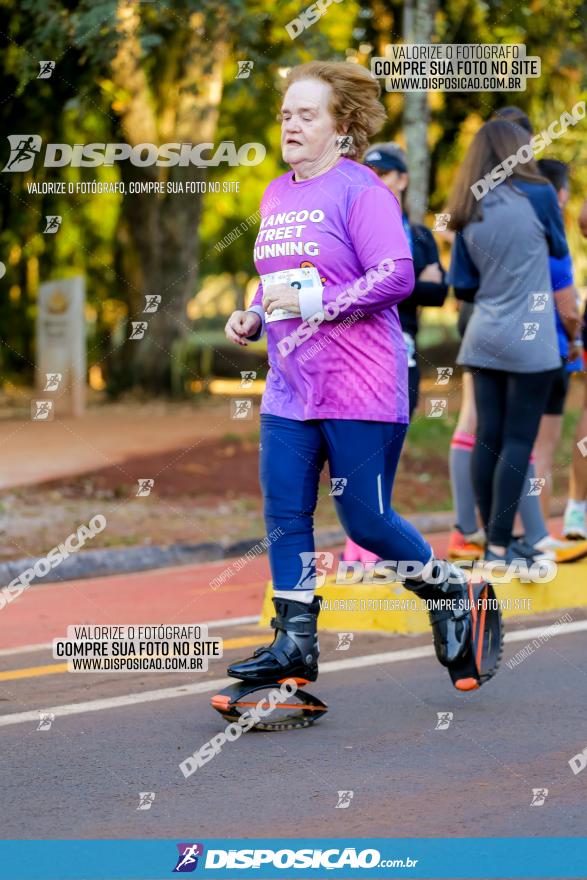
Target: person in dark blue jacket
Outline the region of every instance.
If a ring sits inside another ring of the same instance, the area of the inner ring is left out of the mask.
[[[423,225],[410,223],[404,205],[405,194],[409,183],[408,167],[405,153],[397,143],[390,142],[373,145],[367,149],[363,160],[395,195],[402,209],[402,222],[414,261],[415,286],[410,296],[400,302],[397,307],[408,356],[409,415],[411,420],[418,403],[419,394],[420,374],[416,341],[419,327],[419,314],[422,307],[439,307],[443,305],[448,292],[445,272],[440,262],[437,245],[431,231]],[[342,558],[346,561],[374,562],[379,558],[348,538]]]
[[[568,254],[562,258],[549,257],[549,261],[555,306],[555,317],[558,343],[563,364],[554,382],[545,409],[534,450],[536,462],[536,475],[545,481],[540,497],[545,517],[549,516],[554,458],[561,436],[564,406],[571,373],[582,370],[582,341],[580,337],[581,321],[579,310],[579,294],[574,284],[572,255]],[[556,190],[559,205],[562,211],[569,199],[569,169],[566,164],[554,159],[543,159],[538,161],[539,170],[552,184]]]
[[[574,441],[569,482],[569,495],[564,516],[563,534],[567,537],[577,540],[587,538],[587,388],[587,302],[583,315],[582,334],[584,371],[584,390],[583,407],[577,426]],[[585,199],[579,217],[579,228],[583,236],[587,239],[587,199]]]
[[[402,208],[403,225],[411,250],[414,263],[415,285],[412,294],[398,304],[398,312],[408,351],[409,375],[409,405],[411,418],[418,402],[420,376],[416,341],[419,327],[419,314],[422,307],[439,307],[444,304],[448,291],[445,272],[440,262],[438,248],[431,231],[424,225],[411,223],[405,208],[405,196],[409,181],[409,172],[405,153],[395,142],[374,144],[367,149],[363,161],[373,170],[395,195]]]

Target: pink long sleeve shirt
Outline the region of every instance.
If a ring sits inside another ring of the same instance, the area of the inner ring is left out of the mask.
[[[301,317],[262,323],[268,337],[269,374],[260,412],[298,420],[321,419],[348,419],[408,423],[407,353],[395,304],[411,294],[414,284],[413,265],[397,199],[368,167],[343,157],[334,168],[319,177],[295,182],[291,171],[274,180],[266,189],[261,204],[261,223],[255,246],[255,264],[260,277],[272,272],[314,266],[323,284],[322,292],[300,293]],[[250,307],[264,319],[262,304],[263,291],[261,283]]]

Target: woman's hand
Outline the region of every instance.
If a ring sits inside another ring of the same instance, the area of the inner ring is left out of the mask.
[[[237,310],[232,313],[225,327],[225,334],[229,341],[242,346],[248,346],[247,338],[256,334],[261,324],[261,318],[256,312]]]
[[[442,272],[437,261],[428,265],[424,268],[418,277],[418,281],[430,282],[438,284],[442,283]]]
[[[581,340],[574,340],[569,343],[569,348],[567,356],[567,361],[571,362],[575,360],[583,355],[583,346]]]
[[[288,284],[283,283],[272,286],[268,288],[263,297],[263,307],[266,313],[270,315],[277,309],[284,309],[297,315],[301,314],[299,302],[299,291],[295,288]]]

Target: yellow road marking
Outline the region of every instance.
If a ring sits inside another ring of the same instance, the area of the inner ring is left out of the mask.
[[[30,678],[61,673],[67,671],[68,667],[67,663],[60,663],[41,666],[9,670],[0,672],[0,681],[21,679],[22,678]]]
[[[0,671],[0,681],[4,681],[38,677],[63,673],[68,671],[68,663],[53,663],[45,665]],[[259,644],[260,636],[239,637],[224,640],[223,645],[224,651]],[[171,671],[184,672],[190,670],[169,670]],[[167,670],[160,670],[163,672]]]

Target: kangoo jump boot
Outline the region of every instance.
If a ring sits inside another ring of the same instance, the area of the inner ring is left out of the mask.
[[[453,684],[460,691],[474,691],[494,676],[500,664],[503,648],[503,631],[500,605],[491,584],[485,580],[475,583],[457,566],[443,560],[433,560],[431,574],[424,580],[406,579],[405,586],[427,602],[430,622],[432,626],[435,651],[439,662],[447,668]]]
[[[228,723],[237,723],[245,729],[276,731],[310,727],[328,711],[328,705],[305,689],[305,684],[317,679],[319,650],[317,632],[317,619],[320,608],[320,597],[315,596],[311,604],[288,599],[274,598],[275,616],[270,622],[275,632],[272,644],[256,650],[251,658],[229,665],[228,675],[241,680],[212,697],[211,704]]]
[[[405,579],[405,586],[426,602],[433,632],[434,646],[438,660],[443,665],[448,666],[464,654],[469,644],[471,636],[471,620],[468,589],[469,579],[462,569],[444,560],[436,560],[432,561],[432,572],[426,580]]]
[[[286,678],[293,678],[308,681],[316,681],[318,674],[318,663],[319,649],[317,631],[317,620],[320,609],[320,596],[315,596],[311,604],[280,598],[274,598],[275,615],[270,622],[275,632],[273,642],[268,646],[257,649],[251,658],[230,665],[227,671],[228,675],[245,681],[258,682],[278,682]]]

